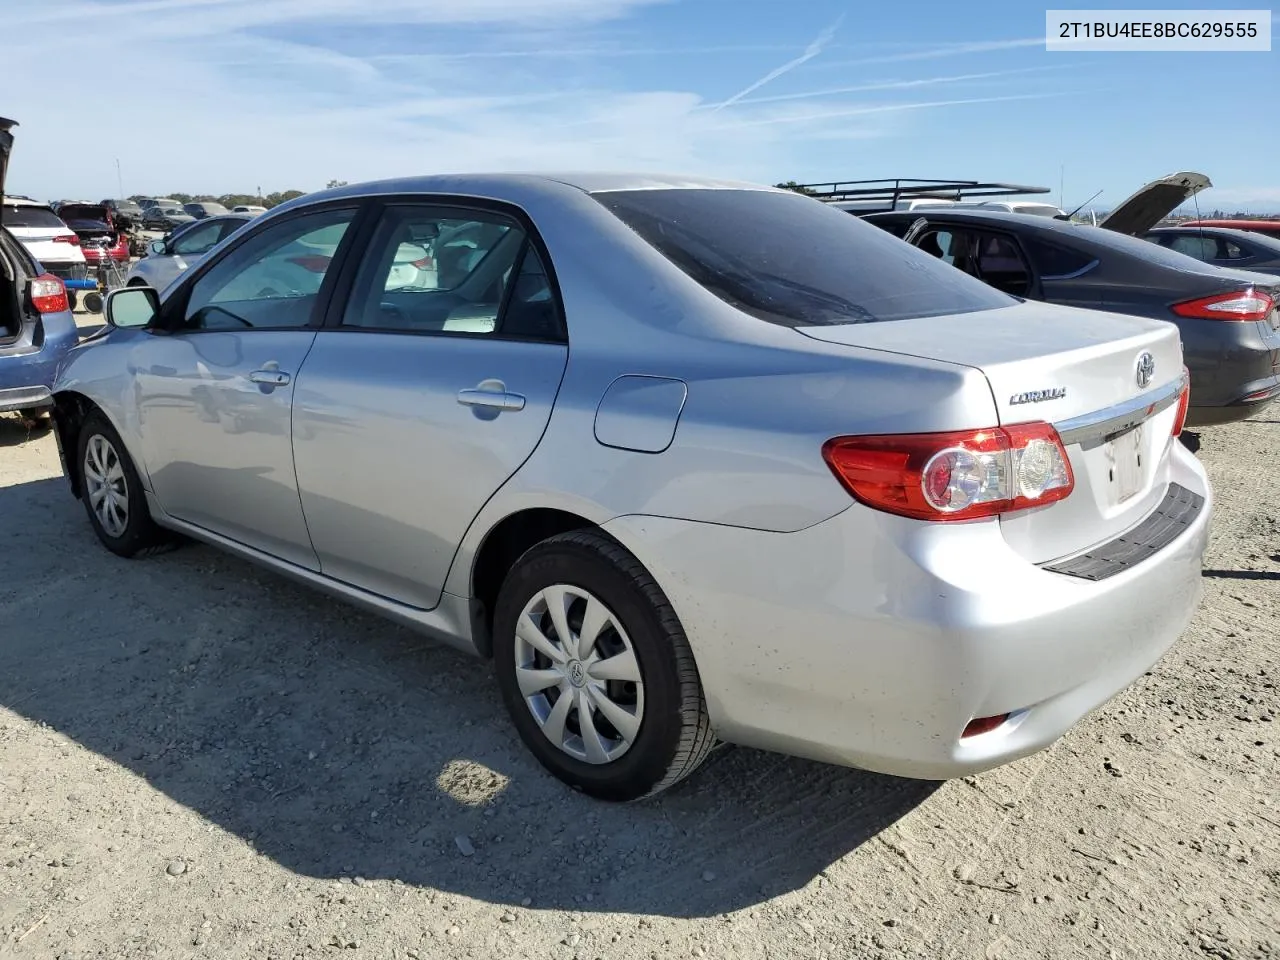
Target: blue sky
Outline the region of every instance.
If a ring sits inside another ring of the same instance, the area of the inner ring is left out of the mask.
[[[907,176],[998,179],[1049,186],[1056,202],[1062,168],[1069,208],[1104,190],[1095,205],[1104,210],[1147,180],[1178,170],[1205,171],[1215,183],[1202,206],[1280,208],[1280,123],[1275,122],[1280,53],[1046,53],[1043,7],[1020,2],[855,4],[830,0],[242,0],[0,0],[7,35],[22,39],[6,49],[0,112],[20,122],[9,189],[48,199],[115,195],[118,157],[126,193],[312,190],[335,178],[353,181],[409,174],[474,170],[643,169],[713,174],[767,182]]]

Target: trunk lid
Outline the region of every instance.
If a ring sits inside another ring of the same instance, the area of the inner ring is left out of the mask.
[[[1178,329],[1172,323],[1038,303],[1025,303],[1005,308],[967,314],[878,323],[799,328],[798,332],[820,340],[950,362],[979,369],[990,384],[1000,426],[1037,420],[1052,423],[1062,435],[1075,478],[1073,494],[1057,503],[1005,515],[1000,521],[1007,542],[1026,559],[1038,563],[1065,558],[1115,538],[1139,522],[1159,503],[1167,486],[1168,456],[1184,366]]]
[[[1097,225],[1118,232],[1136,236],[1146,232],[1155,226],[1184,202],[1213,184],[1206,175],[1194,172],[1178,172],[1153,181],[1142,187],[1104,217]]]
[[[8,164],[14,139],[11,129],[18,123],[0,116],[0,197],[4,196]],[[3,226],[3,204],[0,202],[0,226]]]

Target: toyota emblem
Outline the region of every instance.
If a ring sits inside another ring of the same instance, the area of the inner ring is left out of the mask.
[[[1144,389],[1150,385],[1155,373],[1155,360],[1151,353],[1143,351],[1138,357],[1136,364],[1135,377],[1138,387]]]

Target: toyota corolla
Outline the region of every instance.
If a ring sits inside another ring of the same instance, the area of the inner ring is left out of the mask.
[[[341,187],[286,203],[224,241],[161,297],[145,286],[111,292],[105,332],[75,349],[56,388],[56,430],[71,486],[105,548],[128,558],[156,551],[181,535],[208,542],[491,659],[513,727],[539,761],[567,783],[604,799],[631,800],[660,792],[692,772],[720,740],[923,779],[977,773],[1042,749],[1150,668],[1186,627],[1197,603],[1212,495],[1200,463],[1177,441],[1190,396],[1177,330],[1171,323],[1022,301],[985,285],[858,219],[790,191],[690,178],[596,175],[427,177]]]

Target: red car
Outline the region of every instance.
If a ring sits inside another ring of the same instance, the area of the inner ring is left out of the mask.
[[[78,237],[86,263],[92,266],[110,262],[124,264],[130,260],[129,240],[126,231],[119,226],[110,208],[103,204],[69,202],[60,204],[57,209],[58,215]]]
[[[1181,228],[1193,228],[1198,226],[1227,228],[1255,232],[1278,239],[1280,239],[1280,219],[1202,219],[1182,222],[1177,225]]]

